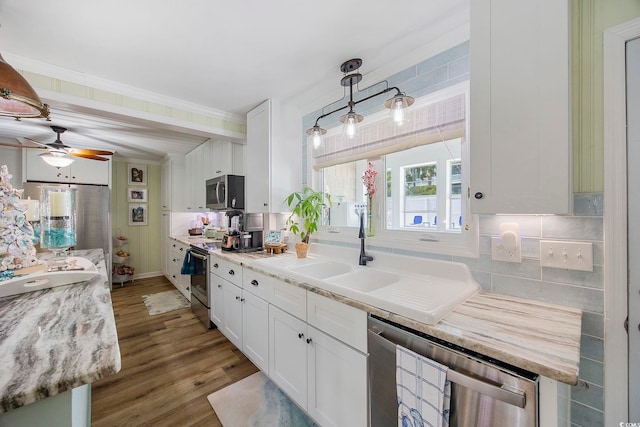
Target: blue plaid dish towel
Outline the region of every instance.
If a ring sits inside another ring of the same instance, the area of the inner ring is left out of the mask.
[[[441,364],[417,354],[412,351],[400,346],[396,346],[396,379],[398,403],[398,427],[449,427],[449,414],[451,391],[451,385],[446,376],[448,368]]]

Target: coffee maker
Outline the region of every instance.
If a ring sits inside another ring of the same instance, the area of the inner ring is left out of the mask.
[[[242,211],[232,210],[225,213],[229,220],[229,225],[228,232],[223,237],[221,248],[223,250],[242,252],[250,252],[261,251],[263,248],[263,214],[259,213],[243,213]]]
[[[264,217],[262,213],[244,213],[241,217],[239,225],[240,228],[241,240],[239,251],[242,252],[254,252],[263,250],[263,234],[264,224],[263,226]]]

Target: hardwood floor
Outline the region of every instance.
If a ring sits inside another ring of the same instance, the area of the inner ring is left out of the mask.
[[[189,308],[152,316],[148,315],[142,296],[176,288],[163,276],[147,279],[137,280],[122,287],[114,285],[112,297],[122,360],[122,369],[118,374],[107,377],[92,384],[92,425],[96,427],[107,426],[222,426],[206,398],[209,394],[254,373],[259,370],[217,330],[207,330],[194,316]]]

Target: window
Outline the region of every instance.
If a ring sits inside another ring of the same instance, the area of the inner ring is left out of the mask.
[[[386,203],[386,229],[422,231],[429,230],[446,230],[460,232],[462,209],[460,194],[461,182],[461,173],[453,174],[450,171],[452,164],[460,165],[461,138],[435,143],[389,154],[384,157],[387,178],[395,176],[398,184],[389,186]],[[415,164],[416,159],[429,160]],[[458,195],[452,194],[455,186]]]
[[[341,134],[342,128],[330,129],[326,136],[324,149],[313,153],[314,183],[331,195],[333,205],[330,209],[329,224],[318,233],[318,239],[337,240],[350,240],[357,237],[359,218],[356,212],[369,202],[362,180],[363,173],[371,160],[377,173],[376,186],[377,190],[373,200],[373,223],[376,234],[368,244],[418,251],[458,255],[477,256],[478,248],[477,219],[470,214],[466,191],[468,187],[468,145],[466,139],[468,125],[465,113],[468,109],[468,81],[418,99],[412,108],[411,129],[391,129],[386,112],[365,117],[367,124],[358,130],[360,140],[347,147]]]

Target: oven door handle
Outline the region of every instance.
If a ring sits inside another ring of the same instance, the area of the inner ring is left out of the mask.
[[[192,251],[191,250],[190,255],[194,256],[194,257],[204,261],[208,261],[208,256],[204,256],[196,252]]]
[[[512,391],[506,389],[504,385],[490,383],[477,378],[466,375],[449,368],[446,375],[448,380],[471,390],[517,407],[524,408],[526,404],[526,395],[523,393],[519,393]],[[374,328],[369,328],[369,339],[375,339],[384,340],[387,348],[394,347],[398,344],[383,335],[384,331],[374,326]]]

